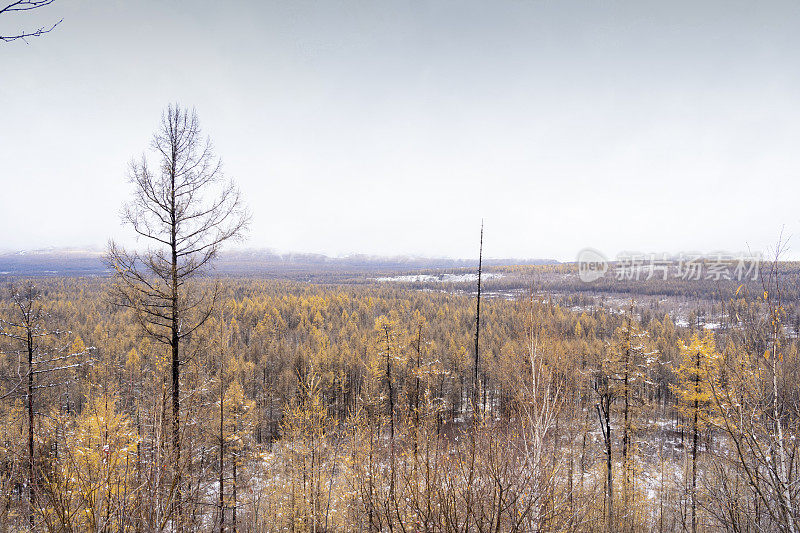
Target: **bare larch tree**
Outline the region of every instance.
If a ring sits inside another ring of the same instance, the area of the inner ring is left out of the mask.
[[[17,0],[0,7],[0,15],[7,15],[16,12],[22,12],[35,10],[52,4],[55,0]],[[0,42],[10,42],[20,39],[24,41],[28,38],[33,37],[38,37],[50,32],[63,21],[60,20],[48,26],[41,26],[33,30],[20,30],[11,34],[7,35],[0,34]]]
[[[473,399],[472,397],[473,419],[478,420],[477,416],[479,407],[480,395],[479,371],[480,367],[479,352],[480,316],[481,290],[482,262],[482,254],[483,236],[484,228],[482,219],[481,224],[480,238],[479,261],[477,275],[476,321],[474,339],[475,343],[474,356],[473,381]]]
[[[174,473],[172,488],[179,531],[182,526],[180,412],[180,370],[185,358],[182,349],[186,339],[206,322],[213,311],[218,291],[205,292],[192,289],[191,279],[206,272],[225,241],[242,238],[249,219],[235,184],[222,175],[221,162],[214,153],[210,139],[203,136],[195,112],[174,104],[163,112],[160,126],[151,141],[152,163],[146,155],[130,164],[130,180],[134,187],[133,199],[123,208],[122,219],[148,247],[143,251],[129,251],[111,240],[106,259],[116,272],[114,291],[117,303],[132,310],[139,324],[148,335],[171,348],[172,416],[172,442]]]

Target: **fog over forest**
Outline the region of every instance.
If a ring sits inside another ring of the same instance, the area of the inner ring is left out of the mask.
[[[90,2],[86,0],[0,0],[0,313],[0,532],[648,532],[798,532],[800,519],[800,261],[795,250],[800,136],[800,4],[793,2],[476,1],[366,2]]]

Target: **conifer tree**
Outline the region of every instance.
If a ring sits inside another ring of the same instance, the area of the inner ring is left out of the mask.
[[[695,332],[689,344],[681,343],[681,361],[676,373],[679,383],[672,388],[676,398],[678,411],[689,421],[692,438],[691,453],[691,483],[690,487],[691,509],[691,529],[693,533],[697,532],[697,466],[698,446],[701,432],[711,421],[713,404],[712,400],[713,390],[719,376],[720,356],[716,351],[714,338],[712,332],[707,332],[702,338]]]
[[[133,200],[124,207],[123,220],[148,247],[146,251],[130,251],[111,241],[106,259],[116,272],[114,291],[117,304],[131,309],[140,326],[149,336],[170,348],[172,425],[175,507],[178,530],[182,530],[181,433],[181,366],[186,356],[182,349],[188,338],[211,317],[219,294],[215,288],[210,295],[193,287],[190,282],[209,268],[224,242],[242,237],[248,222],[248,216],[241,203],[238,188],[223,176],[220,161],[215,155],[210,139],[203,137],[196,112],[171,104],[162,115],[160,126],[151,143],[155,163],[142,156],[141,162],[131,162],[130,181],[134,187]]]

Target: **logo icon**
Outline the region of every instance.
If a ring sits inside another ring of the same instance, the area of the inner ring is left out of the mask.
[[[586,283],[590,283],[604,276],[608,269],[608,262],[606,257],[599,251],[591,248],[585,248],[579,252],[577,258],[579,278]]]

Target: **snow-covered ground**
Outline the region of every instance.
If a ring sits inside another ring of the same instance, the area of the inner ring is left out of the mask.
[[[454,283],[477,282],[477,273],[472,273],[458,274],[447,273],[435,275],[425,274],[392,276],[390,277],[379,277],[374,279],[379,282],[389,282],[412,283],[418,282],[427,283]],[[504,275],[500,273],[482,273],[482,280],[495,279],[500,278]]]

